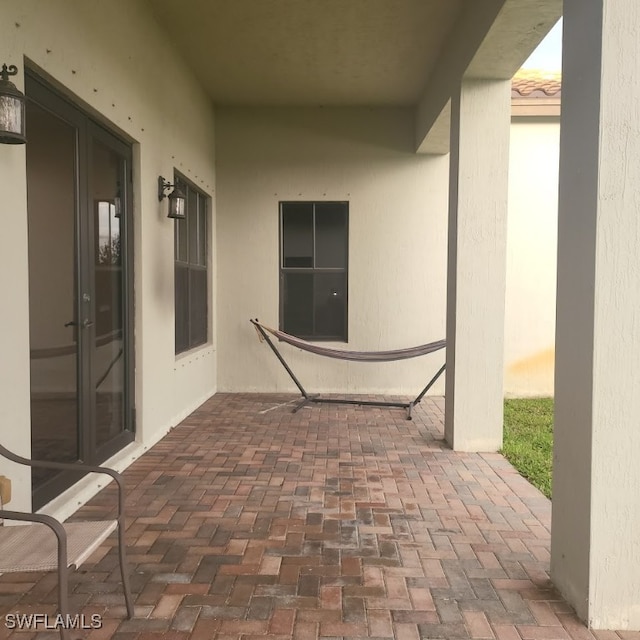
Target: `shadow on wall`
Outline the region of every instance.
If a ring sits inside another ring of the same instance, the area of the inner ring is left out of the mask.
[[[279,146],[293,134],[307,141],[313,150],[312,158],[325,157],[358,157],[358,145],[362,145],[362,151],[368,158],[371,148],[382,149],[397,153],[415,155],[414,113],[412,109],[401,107],[382,107],[378,108],[356,107],[308,107],[288,108],[284,107],[258,108],[219,108],[218,113],[223,113],[225,118],[242,118],[245,127],[255,125],[254,136],[268,130],[269,140],[259,145],[254,145],[254,152],[264,150],[277,155]],[[218,128],[217,135],[225,137],[224,126]],[[287,133],[283,136],[279,135],[280,130]]]

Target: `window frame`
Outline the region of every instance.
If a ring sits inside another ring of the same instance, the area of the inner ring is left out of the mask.
[[[313,342],[335,342],[348,343],[349,335],[348,317],[349,299],[349,201],[337,200],[285,200],[279,202],[279,316],[279,329],[285,332],[285,276],[289,273],[316,274],[327,273],[344,273],[344,330],[342,335],[316,335],[314,325],[314,333],[309,335],[305,334],[296,334],[296,337]],[[316,227],[315,218],[317,205],[341,205],[345,207],[344,235],[345,249],[345,267],[315,267],[316,249],[315,241],[316,237]],[[313,217],[313,253],[312,258],[315,266],[307,267],[284,267],[284,210],[287,205],[312,205]],[[315,326],[315,304],[314,306],[313,321]]]
[[[210,343],[211,337],[211,258],[210,253],[211,214],[211,197],[182,174],[174,169],[174,184],[181,187],[186,196],[186,215],[184,219],[174,219],[174,350],[177,357]],[[206,282],[205,288],[206,304],[201,299],[199,307],[206,309],[206,316],[203,323],[194,318],[194,298],[193,273],[204,273]],[[186,343],[182,339],[179,324],[185,314],[179,314],[178,301],[184,299],[177,294],[181,280],[179,272],[186,270],[186,304]],[[191,223],[195,225],[195,239],[196,257],[193,261],[191,254]],[[190,219],[190,199],[197,196],[195,208],[198,214],[194,223]],[[199,337],[202,331],[196,333],[195,324],[204,324],[204,338]],[[182,240],[183,235],[186,254],[186,260],[182,259]],[[204,230],[202,230],[201,215],[204,215]],[[203,238],[204,246],[200,245]]]

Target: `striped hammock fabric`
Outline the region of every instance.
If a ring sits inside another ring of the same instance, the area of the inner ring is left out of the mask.
[[[418,357],[446,348],[446,340],[441,340],[430,343],[408,348],[384,351],[368,352],[344,350],[320,346],[316,343],[311,343],[276,329],[271,328],[253,319],[250,321],[256,326],[256,330],[260,327],[278,339],[300,349],[322,356],[338,359],[365,362],[390,362]]]

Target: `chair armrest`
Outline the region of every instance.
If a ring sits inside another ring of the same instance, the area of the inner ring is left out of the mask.
[[[66,533],[62,524],[56,519],[51,516],[44,514],[35,514],[3,509],[0,509],[0,518],[10,520],[23,521],[43,524],[54,530],[59,537],[61,536],[66,537]]]
[[[118,519],[120,520],[124,513],[124,480],[121,474],[112,469],[106,467],[86,464],[82,462],[68,463],[50,461],[34,460],[26,458],[12,452],[0,444],[0,454],[12,461],[18,464],[25,465],[34,468],[39,468],[54,469],[79,473],[100,473],[105,474],[114,479],[118,486]]]

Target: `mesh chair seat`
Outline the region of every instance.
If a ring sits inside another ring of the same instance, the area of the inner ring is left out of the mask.
[[[51,571],[56,569],[58,564],[58,541],[53,531],[45,525],[36,523],[27,525],[7,526],[0,526],[0,573],[17,572]],[[77,568],[92,554],[117,527],[117,519],[108,521],[89,521],[63,524],[67,537],[67,566]]]

